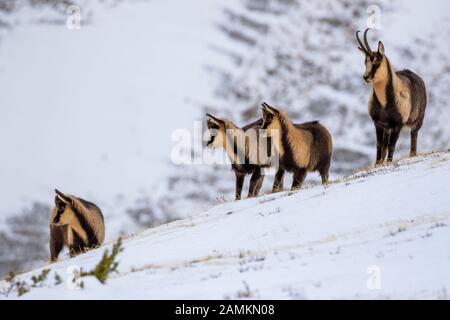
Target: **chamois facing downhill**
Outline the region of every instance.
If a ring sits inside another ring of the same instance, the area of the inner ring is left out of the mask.
[[[55,199],[55,207],[53,208],[50,220],[50,247],[51,261],[56,261],[61,250],[63,249],[64,245],[68,247],[71,258],[72,257],[81,253],[84,251],[100,245],[103,242],[105,233],[104,220],[100,209],[95,204],[73,196],[64,194],[55,189],[56,194]]]
[[[263,168],[270,166],[270,161],[267,156],[268,145],[265,149],[262,143],[260,146],[259,131],[262,120],[258,120],[240,129],[230,121],[216,118],[210,114],[206,114],[207,118],[207,126],[210,137],[206,147],[213,149],[224,149],[232,165],[232,169],[235,174],[236,180],[235,199],[240,201],[245,176],[251,174],[248,197],[255,197],[258,195],[263,183],[264,177],[262,172]],[[266,149],[266,153],[258,152]]]
[[[417,153],[417,144],[418,132],[422,126],[425,114],[427,102],[427,95],[425,85],[422,79],[410,70],[395,71],[386,55],[383,43],[379,42],[377,51],[373,52],[370,47],[367,38],[368,28],[364,33],[364,45],[360,39],[358,30],[356,36],[359,45],[358,49],[365,54],[365,62],[366,70],[363,77],[367,83],[371,83],[373,87],[373,92],[369,100],[369,113],[375,125],[377,140],[377,147],[376,164],[382,164],[387,159],[388,163],[392,161],[397,141],[402,128],[407,125],[411,130],[411,141],[410,156],[415,156]]]
[[[265,129],[268,136],[272,138],[272,142],[276,151],[279,156],[279,166],[275,178],[273,188],[273,192],[283,191],[283,182],[285,170],[294,174],[292,186],[292,190],[300,189],[305,179],[308,172],[315,171],[319,171],[322,179],[322,184],[326,185],[328,182],[332,151],[332,139],[328,130],[317,121],[310,122],[299,124],[293,124],[285,113],[263,102],[262,104],[263,122],[261,129]]]

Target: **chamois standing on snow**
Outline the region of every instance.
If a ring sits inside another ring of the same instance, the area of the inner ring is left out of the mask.
[[[73,196],[64,194],[55,189],[56,194],[55,199],[55,207],[53,208],[50,220],[50,247],[51,261],[56,261],[60,252],[65,244],[69,249],[70,257],[80,254],[84,251],[100,245],[103,242],[105,233],[104,219],[100,209],[95,204]]]
[[[263,102],[262,104],[263,122],[261,129],[265,129],[267,136],[271,137],[275,149],[279,156],[279,164],[273,186],[273,192],[278,192],[283,190],[283,183],[285,171],[292,172],[293,176],[292,190],[296,190],[300,189],[305,179],[308,172],[319,171],[322,179],[322,184],[326,185],[328,182],[332,151],[332,139],[328,130],[317,121],[310,122],[299,124],[293,124],[285,113]]]
[[[379,42],[377,52],[373,52],[370,47],[367,38],[369,28],[364,31],[364,45],[360,39],[357,30],[356,37],[359,44],[359,50],[365,54],[365,62],[366,70],[363,77],[366,82],[372,84],[373,90],[369,102],[369,113],[375,125],[377,140],[377,149],[376,164],[382,164],[386,159],[386,155],[388,163],[392,161],[397,141],[402,128],[405,126],[411,128],[411,141],[410,156],[415,156],[417,153],[417,144],[418,132],[422,126],[425,114],[427,102],[427,95],[425,85],[422,79],[416,74],[409,70],[395,71],[386,55],[383,43]]]
[[[248,197],[255,197],[258,195],[263,183],[264,177],[262,170],[266,167],[270,167],[270,160],[264,155],[268,155],[268,149],[261,145],[259,139],[259,131],[262,121],[260,119],[242,128],[238,127],[228,120],[216,118],[210,114],[206,114],[207,118],[207,126],[210,138],[206,146],[212,149],[224,148],[232,165],[232,169],[235,173],[236,179],[235,199],[240,201],[243,185],[246,175],[251,175]],[[260,149],[266,150],[266,154],[260,153]]]

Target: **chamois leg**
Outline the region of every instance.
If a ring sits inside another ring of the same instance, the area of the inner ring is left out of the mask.
[[[78,255],[84,252],[88,249],[90,245],[83,240],[77,232],[73,229],[71,229],[72,239],[72,240],[69,247],[70,252],[70,256],[73,257]]]
[[[249,192],[248,197],[250,198],[258,196],[260,189],[261,189],[264,178],[264,175],[261,174],[261,169],[257,168],[253,173],[250,182]]]
[[[50,261],[52,262],[56,261],[64,245],[64,239],[60,229],[56,227],[50,226]]]
[[[411,142],[410,157],[415,157],[417,154],[417,144],[418,134],[418,130],[412,130],[411,133]]]
[[[330,165],[328,162],[328,164],[321,168],[319,171],[320,174],[322,179],[322,185],[326,186],[328,185],[329,173],[329,169]]]
[[[401,130],[402,127],[400,125],[399,127],[395,127],[390,134],[389,145],[388,151],[389,151],[387,160],[388,162],[392,162],[394,153],[395,152],[396,144],[398,140]]]
[[[272,193],[275,193],[283,191],[284,183],[284,177],[285,171],[282,169],[280,168],[279,167],[275,176],[274,182],[272,190]]]
[[[235,200],[240,200],[241,198],[242,190],[245,177],[245,174],[240,173],[236,172],[236,187],[235,196]]]
[[[291,190],[293,191],[298,190],[300,189],[306,177],[307,172],[306,169],[299,169],[294,173],[292,186]]]
[[[376,130],[377,146],[377,150],[376,161],[375,165],[380,165],[382,162],[382,153],[383,147],[384,131],[382,127],[378,126],[376,126]]]
[[[70,225],[65,225],[63,226],[62,227],[62,232],[64,239],[64,243],[68,246],[70,258],[74,257],[79,254],[83,251],[83,242],[77,233],[72,229]]]
[[[382,153],[381,157],[380,164],[384,164],[386,161],[388,155],[390,140],[391,133],[387,130],[385,130],[383,136],[382,149]]]

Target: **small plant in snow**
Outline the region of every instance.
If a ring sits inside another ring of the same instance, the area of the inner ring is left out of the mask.
[[[437,223],[433,225],[430,229],[440,228],[442,227],[446,227],[447,225],[448,224],[444,223],[440,222],[442,223]]]
[[[59,274],[57,273],[56,272],[54,276],[55,284],[56,285],[58,285],[62,283],[63,281]]]
[[[39,275],[35,276],[35,275],[31,277],[32,282],[33,282],[31,286],[34,288],[38,287],[39,286],[46,280],[49,273],[50,273],[50,269],[44,269]]]
[[[254,292],[251,291],[249,286],[247,282],[245,281],[243,281],[244,287],[244,289],[238,291],[236,297],[239,299],[248,299],[254,297]]]
[[[15,292],[20,296],[28,292],[29,291],[29,287],[26,282],[19,280],[16,279],[16,275],[14,272],[10,272],[6,277],[4,280],[6,281],[7,285],[6,287],[2,289],[1,293],[6,296],[8,296],[11,292]]]
[[[394,236],[400,233],[407,231],[406,227],[400,227],[396,230],[392,230],[389,234],[392,236]]]
[[[31,288],[35,288],[42,287],[44,283],[47,279],[49,274],[52,271],[49,269],[43,269],[41,273],[37,275],[33,275],[31,278],[31,285],[27,281],[17,280],[16,274],[14,272],[10,272],[6,278],[4,279],[7,284],[8,285],[0,290],[0,294],[8,296],[11,292],[15,292],[19,297],[30,291]],[[62,283],[61,277],[55,272],[55,285],[58,285]]]
[[[116,260],[117,255],[123,250],[122,245],[122,240],[120,237],[113,246],[111,254],[106,249],[102,258],[98,264],[97,264],[93,270],[86,272],[81,271],[80,276],[82,277],[89,276],[93,276],[97,278],[102,284],[105,284],[110,274],[117,271],[118,263]]]

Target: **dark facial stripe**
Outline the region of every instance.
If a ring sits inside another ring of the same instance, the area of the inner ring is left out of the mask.
[[[65,210],[65,204],[59,204],[57,207],[57,213],[54,218],[53,221],[54,224],[59,223],[61,216]]]
[[[381,63],[376,64],[372,63],[372,66],[369,79],[374,79],[376,73],[381,65]]]

